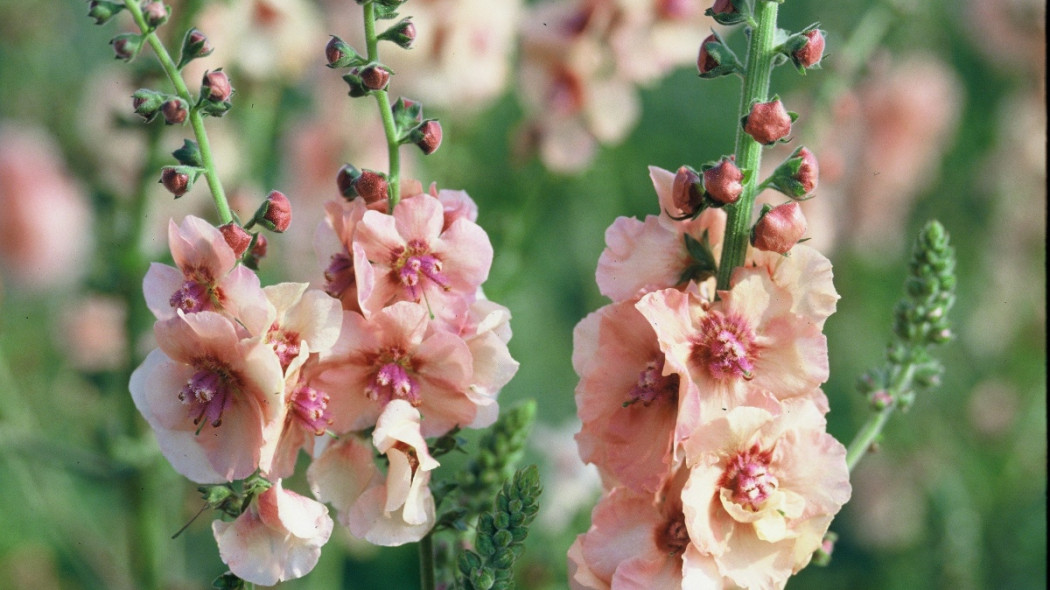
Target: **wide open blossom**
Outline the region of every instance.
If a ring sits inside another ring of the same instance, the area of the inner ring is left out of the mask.
[[[670,215],[681,216],[683,213],[674,208],[671,198],[671,188],[674,178],[674,173],[655,167],[650,167],[650,174],[662,210],[659,216],[647,216],[644,221],[625,217],[618,217],[605,233],[606,247],[599,258],[596,277],[600,292],[614,301],[634,300],[651,291],[680,286],[697,277],[689,270],[697,263],[687,247],[686,237],[701,243],[706,234],[715,262],[720,255],[725,223],[725,213],[719,209],[707,209],[694,220],[675,221]]]
[[[831,261],[818,251],[803,244],[797,244],[792,248],[790,257],[749,247],[744,268],[756,267],[765,269],[774,284],[785,289],[790,295],[791,301],[790,312],[800,315],[820,328],[824,325],[826,319],[835,312],[840,297],[834,287]],[[752,272],[739,267],[734,272],[730,281],[731,286],[748,276]]]
[[[337,509],[339,521],[356,536],[377,545],[392,546],[417,541],[429,532],[435,521],[435,504],[429,489],[430,472],[439,465],[430,455],[420,430],[420,412],[405,400],[392,400],[378,419],[371,438],[375,449],[386,456],[389,464],[385,477],[374,463],[372,448],[356,435],[346,435],[330,446],[309,466],[308,475],[314,494],[323,501],[329,502]]]
[[[178,310],[188,314],[204,311],[216,311],[224,313],[243,324],[254,337],[262,334],[272,322],[272,310],[262,290],[258,276],[245,266],[237,264],[237,257],[218,229],[202,219],[188,215],[179,226],[171,219],[168,232],[169,244],[176,267],[152,262],[143,282],[146,304],[158,319],[165,320],[176,316]]]
[[[332,396],[328,406],[334,421],[332,430],[338,433],[361,430],[372,426],[390,400],[403,399],[419,409],[423,417],[423,436],[440,436],[456,426],[473,424],[478,411],[477,403],[468,393],[473,373],[473,364],[470,348],[458,335],[433,327],[426,308],[421,304],[402,301],[380,310],[367,319],[355,312],[344,311],[343,327],[339,340],[320,368],[320,373],[310,384]]]
[[[275,318],[266,333],[264,340],[272,346],[281,362],[282,367],[287,373],[293,361],[302,355],[311,353],[326,354],[337,341],[341,326],[342,316],[339,303],[319,290],[308,290],[308,283],[282,283],[263,288],[276,313]]]
[[[271,586],[283,581],[299,578],[310,572],[318,562],[322,547],[329,539],[334,525],[326,507],[319,502],[283,488],[279,479],[274,485],[255,497],[246,510],[232,522],[213,520],[212,527],[221,558],[235,575],[248,582],[265,586]]]
[[[827,340],[817,326],[791,311],[792,299],[785,289],[777,287],[763,269],[746,269],[731,290],[720,292],[721,300],[710,304],[691,293],[668,289],[647,294],[637,303],[637,307],[654,328],[666,358],[665,373],[674,372],[696,384],[695,392],[700,395],[701,419],[706,421],[713,415],[741,404],[757,390],[778,399],[810,395],[828,378]],[[827,403],[814,399],[825,407]]]
[[[834,515],[851,496],[845,448],[825,431],[826,424],[822,412],[808,398],[783,401],[779,413],[758,407],[737,407],[699,427],[683,444],[691,474],[682,492],[684,518],[690,540],[701,552],[712,556],[720,574],[745,588],[782,588],[790,576],[807,565],[820,544]]]
[[[575,328],[573,364],[580,377],[576,390],[576,403],[582,426],[576,437],[580,456],[584,462],[597,465],[607,488],[623,485],[639,492],[657,493],[672,470],[675,426],[681,400],[695,401],[699,397],[680,394],[679,389],[688,383],[675,374],[664,375],[664,354],[650,325],[630,302],[610,304],[584,318]],[[695,421],[684,417],[681,421],[685,432],[691,431]],[[686,408],[683,413],[698,416],[697,411]]]
[[[216,483],[249,477],[257,468],[267,469],[280,431],[285,404],[283,375],[278,357],[270,347],[259,339],[245,337],[244,330],[222,315],[208,310],[189,315],[180,311],[176,317],[156,322],[155,333],[160,348],[151,352],[131,376],[130,389],[134,404],[153,429],[163,454],[180,474],[199,483]]]
[[[491,243],[483,229],[465,217],[460,217],[444,230],[445,214],[442,202],[429,194],[424,193],[401,201],[392,215],[367,210],[357,225],[353,241],[353,261],[361,310],[367,317],[396,301],[423,302],[434,315],[449,320],[463,313],[488,275],[493,255]]]

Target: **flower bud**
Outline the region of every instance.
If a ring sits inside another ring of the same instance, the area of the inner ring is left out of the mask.
[[[706,10],[705,14],[711,17],[720,24],[727,25],[737,24],[745,21],[747,16],[740,12],[741,0],[715,0],[713,6]]]
[[[232,94],[233,90],[228,77],[221,69],[213,71],[206,71],[203,77],[201,89],[202,96],[208,100],[216,102],[224,102],[228,100]]]
[[[252,234],[236,223],[230,222],[218,228],[222,234],[225,240],[234,252],[238,259],[246,252],[252,241]]]
[[[442,128],[439,122],[435,119],[428,119],[414,129],[411,135],[411,140],[425,155],[429,155],[436,151],[441,145],[443,134]]]
[[[129,61],[135,57],[140,50],[142,45],[142,36],[137,34],[128,33],[118,35],[111,40],[109,44],[113,47],[116,59],[120,59],[125,61]]]
[[[264,235],[260,233],[255,234],[247,258],[244,260],[245,266],[254,270],[258,270],[260,260],[267,255],[268,247],[268,241]]]
[[[409,18],[405,18],[376,37],[380,40],[390,41],[405,49],[409,49],[416,37],[416,28]]]
[[[711,71],[719,65],[719,63],[711,54],[706,47],[708,43],[716,42],[717,40],[713,33],[702,41],[697,61],[697,66],[698,70],[701,75],[705,74]]]
[[[349,97],[356,98],[368,95],[369,89],[365,86],[360,74],[356,69],[351,72],[343,76],[343,80],[348,84],[349,90]]]
[[[739,198],[743,190],[743,173],[736,165],[733,157],[723,157],[717,165],[703,172],[703,186],[711,199],[721,205],[734,204]]]
[[[272,231],[280,233],[286,231],[291,222],[292,216],[292,210],[290,202],[284,194],[275,190],[269,193],[266,200],[256,213],[254,220],[261,225]]]
[[[360,65],[362,60],[361,56],[347,43],[340,38],[333,35],[325,47],[325,52],[328,68],[342,68]]]
[[[161,111],[165,119],[166,124],[171,125],[184,123],[188,116],[188,106],[185,101],[180,98],[176,97],[165,101],[161,107]]]
[[[95,19],[95,24],[101,25],[106,23],[115,15],[124,9],[124,5],[113,2],[98,0],[92,0],[89,4],[89,17]]]
[[[178,66],[179,70],[192,60],[210,55],[214,49],[207,37],[197,28],[191,28],[187,33],[184,38],[181,51],[181,56]]]
[[[339,192],[343,197],[351,200],[357,196],[354,187],[354,181],[362,174],[357,168],[347,162],[338,170],[336,181]]]
[[[672,202],[677,211],[686,217],[691,217],[701,207],[703,199],[703,186],[700,179],[700,175],[693,169],[687,166],[682,166],[677,171],[672,184]]]
[[[192,180],[190,174],[182,167],[173,167],[169,166],[163,168],[160,181],[168,191],[172,193],[177,198],[182,196],[192,187]]]
[[[365,169],[353,182],[353,189],[356,194],[365,200],[367,204],[376,203],[388,197],[388,182],[384,175],[380,173]]]
[[[735,54],[724,41],[718,33],[714,33],[706,38],[701,44],[697,62],[698,73],[701,78],[709,79],[736,73],[743,73],[743,68]]]
[[[199,168],[203,167],[203,163],[202,158],[198,144],[194,141],[185,138],[183,146],[172,152],[173,157],[182,165]]]
[[[169,10],[161,1],[152,1],[142,6],[142,11],[144,19],[150,29],[155,29],[164,23],[168,18],[169,14]]]
[[[808,148],[800,147],[776,169],[770,179],[771,186],[795,200],[805,200],[812,197],[817,187],[819,178],[819,167],[816,157]]]
[[[390,71],[383,66],[375,65],[371,65],[362,69],[359,75],[363,84],[367,89],[376,91],[384,89],[388,84],[390,77]]]
[[[800,240],[807,230],[807,225],[800,206],[797,202],[793,201],[771,208],[767,205],[763,207],[763,211],[761,217],[752,229],[750,239],[751,245],[760,250],[786,254]]]
[[[794,63],[801,69],[811,68],[818,65],[822,58],[825,45],[825,38],[823,32],[818,29],[812,29],[801,34],[804,39],[804,43],[792,52],[791,56]]]
[[[787,112],[782,103],[777,97],[773,100],[765,103],[757,103],[753,105],[749,114],[742,119],[744,131],[758,142],[764,145],[770,145],[786,137],[790,132],[794,118]]]
[[[147,89],[141,89],[132,94],[134,112],[142,117],[147,123],[152,121],[160,110],[162,105],[165,101],[166,95],[162,93]]]

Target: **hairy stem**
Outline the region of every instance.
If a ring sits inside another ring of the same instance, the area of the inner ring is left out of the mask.
[[[388,176],[388,211],[392,213],[400,199],[399,180],[400,168],[399,143],[387,90],[379,90],[373,92],[377,102],[381,117],[387,142],[389,163]],[[375,7],[373,2],[369,2],[364,5],[364,17],[365,35],[367,47],[367,57],[370,63],[378,63],[378,42],[376,30],[376,22]]]
[[[740,169],[751,171],[739,200],[735,204],[726,207],[728,216],[723,249],[718,274],[718,289],[728,289],[732,271],[744,263],[750,232],[751,214],[758,191],[758,170],[760,165],[763,146],[743,131],[743,126],[738,123],[735,145],[736,162]],[[739,118],[745,117],[753,103],[767,100],[774,56],[773,47],[779,3],[773,0],[757,0],[756,7],[757,26],[752,29],[746,59],[746,71],[739,110]]]

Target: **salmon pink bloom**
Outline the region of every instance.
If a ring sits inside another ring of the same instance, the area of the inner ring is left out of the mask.
[[[262,289],[275,310],[276,316],[264,339],[272,345],[286,373],[293,361],[307,352],[305,344],[309,343],[309,352],[326,354],[336,342],[341,327],[342,315],[339,303],[321,291],[309,289],[307,283],[283,283]]]
[[[458,315],[473,300],[476,290],[487,277],[494,253],[487,235],[480,226],[466,218],[459,218],[443,231],[445,217],[442,202],[430,195],[425,193],[403,199],[391,215],[367,210],[357,226],[353,246],[354,269],[357,279],[358,297],[363,313],[367,316],[396,301],[424,302],[435,316],[446,318]]]
[[[736,269],[731,280],[731,286],[753,272],[744,268],[759,267],[766,271],[776,286],[784,288],[791,296],[791,312],[802,316],[822,329],[826,319],[836,310],[839,296],[833,285],[833,275],[831,261],[817,250],[804,244],[795,244],[789,257],[752,248],[748,249],[745,267]]]
[[[507,344],[511,338],[510,313],[507,308],[497,303],[481,298],[472,303],[466,318],[466,323],[458,328],[457,332],[467,344],[472,357],[473,374],[467,394],[477,406],[477,415],[469,427],[474,428],[483,428],[492,424],[498,416],[499,407],[496,398],[500,390],[514,377],[520,364],[512,358]]]
[[[272,349],[258,338],[246,338],[241,329],[225,316],[208,310],[189,315],[180,311],[176,317],[156,322],[155,333],[159,345],[134,372],[130,381],[130,391],[136,407],[155,431],[162,452],[180,474],[199,483],[216,483],[246,478],[259,468],[268,466],[282,421],[285,404],[283,376],[279,359]]]
[[[318,226],[314,240],[314,248],[324,267],[324,290],[330,296],[340,300],[343,309],[360,311],[353,253],[353,241],[356,228],[368,207],[362,199],[356,199],[348,203],[344,201],[330,201],[325,204],[326,220]]]
[[[212,528],[221,558],[235,575],[248,582],[270,587],[282,581],[300,578],[310,572],[318,562],[322,546],[329,540],[333,527],[333,522],[323,504],[283,488],[282,483],[278,482],[255,497],[247,509],[232,522],[213,521]]]
[[[699,427],[683,444],[691,474],[682,492],[684,516],[690,540],[704,553],[712,556],[720,573],[737,585],[748,588],[782,588],[790,576],[806,566],[819,546],[834,516],[851,495],[845,448],[826,432],[823,414],[808,398],[783,401],[779,413],[756,407],[736,407]]]
[[[342,433],[371,427],[387,404],[393,399],[403,399],[419,409],[425,419],[422,426],[424,436],[439,436],[457,425],[466,426],[473,422],[478,411],[476,403],[468,393],[473,373],[473,364],[469,347],[460,336],[433,327],[427,309],[421,304],[401,301],[380,310],[367,319],[355,312],[344,312],[342,332],[330,355],[322,362],[321,373],[310,383],[331,395],[330,409],[334,418],[333,431]]]
[[[179,310],[189,314],[204,311],[216,311],[225,313],[245,326],[252,335],[261,335],[270,324],[271,309],[261,288],[258,276],[248,268],[239,264],[236,256],[218,229],[202,219],[188,215],[179,226],[171,219],[168,232],[169,244],[176,268],[158,263],[152,263],[144,279],[143,286],[147,305],[159,320],[174,318]]]

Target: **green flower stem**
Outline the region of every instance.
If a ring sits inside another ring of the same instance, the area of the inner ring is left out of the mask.
[[[399,143],[387,90],[379,90],[373,92],[378,105],[388,146],[389,167],[387,180],[388,184],[388,211],[392,213],[400,199],[399,178],[400,170]],[[367,57],[370,63],[378,63],[378,40],[376,32],[375,4],[370,1],[364,5],[364,22],[367,51]]]
[[[728,289],[732,271],[744,263],[749,241],[752,209],[758,192],[758,174],[763,146],[743,131],[743,126],[738,123],[735,147],[736,161],[740,169],[751,171],[739,200],[733,205],[726,207],[728,217],[717,283],[718,289]],[[752,30],[746,58],[746,72],[738,117],[746,116],[754,102],[767,100],[774,57],[774,41],[779,3],[774,0],[757,0],[756,5],[757,26]]]
[[[189,114],[189,122],[197,140],[206,179],[217,211],[222,224],[231,223],[233,219],[229,204],[215,167],[209,141],[204,127],[203,116],[197,108],[191,108]],[[162,42],[146,23],[139,3],[135,0],[125,0],[124,4],[149,43],[163,69],[175,88],[177,95],[191,105],[196,104],[178,68]]]
[[[847,448],[846,461],[849,471],[853,470],[860,460],[871,448],[873,444],[877,441],[889,419],[896,409],[899,401],[912,389],[912,381],[914,373],[914,367],[910,363],[901,368],[898,372],[889,393],[893,401],[870,417],[864,425],[860,428]]]
[[[435,590],[436,586],[434,551],[432,533],[429,533],[420,540],[418,545],[420,566],[420,574],[421,590]]]

